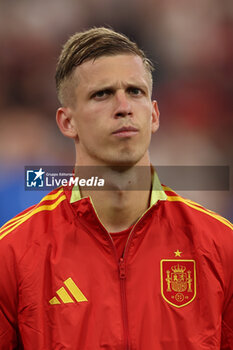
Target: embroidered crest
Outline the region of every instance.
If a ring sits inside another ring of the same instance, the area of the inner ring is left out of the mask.
[[[196,266],[194,260],[174,259],[161,259],[161,292],[164,299],[170,304],[176,307],[182,307],[190,303],[195,299],[196,295]]]

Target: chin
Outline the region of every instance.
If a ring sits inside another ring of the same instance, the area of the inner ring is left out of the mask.
[[[124,167],[129,168],[135,166],[141,160],[143,156],[137,156],[134,154],[135,155],[130,154],[132,155],[126,155],[120,156],[120,155],[115,159],[111,158],[107,164],[111,165],[109,166]]]

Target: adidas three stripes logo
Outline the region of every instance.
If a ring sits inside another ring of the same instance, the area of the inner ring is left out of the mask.
[[[68,279],[64,281],[64,286],[65,284],[66,288],[62,286],[61,288],[56,291],[56,293],[58,297],[54,296],[53,298],[49,300],[49,303],[52,305],[64,303],[71,303],[88,301],[84,295],[72,279],[73,278],[68,278]]]

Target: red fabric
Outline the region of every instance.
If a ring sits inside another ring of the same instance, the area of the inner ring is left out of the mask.
[[[22,349],[27,350],[53,350],[57,349],[84,350],[110,349],[115,350],[206,350],[233,349],[233,263],[233,231],[224,223],[206,213],[191,207],[180,201],[160,201],[149,209],[134,227],[128,240],[123,260],[119,260],[114,246],[109,234],[99,221],[89,199],[85,198],[71,204],[62,192],[56,199],[47,198],[46,205],[42,202],[16,219],[5,226],[0,233],[0,350]],[[161,263],[163,259],[174,260],[173,271],[175,265],[182,264],[181,259],[196,261],[196,296],[188,305],[176,307],[164,299],[161,289]],[[71,279],[86,299],[77,302],[64,284]],[[67,290],[72,302],[63,302],[57,292]],[[50,304],[55,296],[60,304]],[[174,257],[178,250],[182,257]]]
[[[112,238],[117,251],[117,254],[118,258],[122,257],[123,255],[124,249],[129,235],[131,230],[132,230],[133,226],[133,225],[127,229],[124,230],[119,232],[110,233],[110,235]]]

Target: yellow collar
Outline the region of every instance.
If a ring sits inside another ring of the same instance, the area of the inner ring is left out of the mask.
[[[152,168],[153,169],[152,178],[152,189],[151,194],[150,207],[157,203],[158,200],[163,200],[164,202],[167,198],[167,196],[164,191],[161,184],[157,174],[155,170]]]
[[[158,200],[165,200],[168,198],[167,197],[161,185],[160,181],[156,172],[153,168],[152,179],[152,189],[151,194],[150,207],[157,203]],[[70,203],[73,203],[82,199],[78,184],[73,186],[71,197],[70,199]]]

